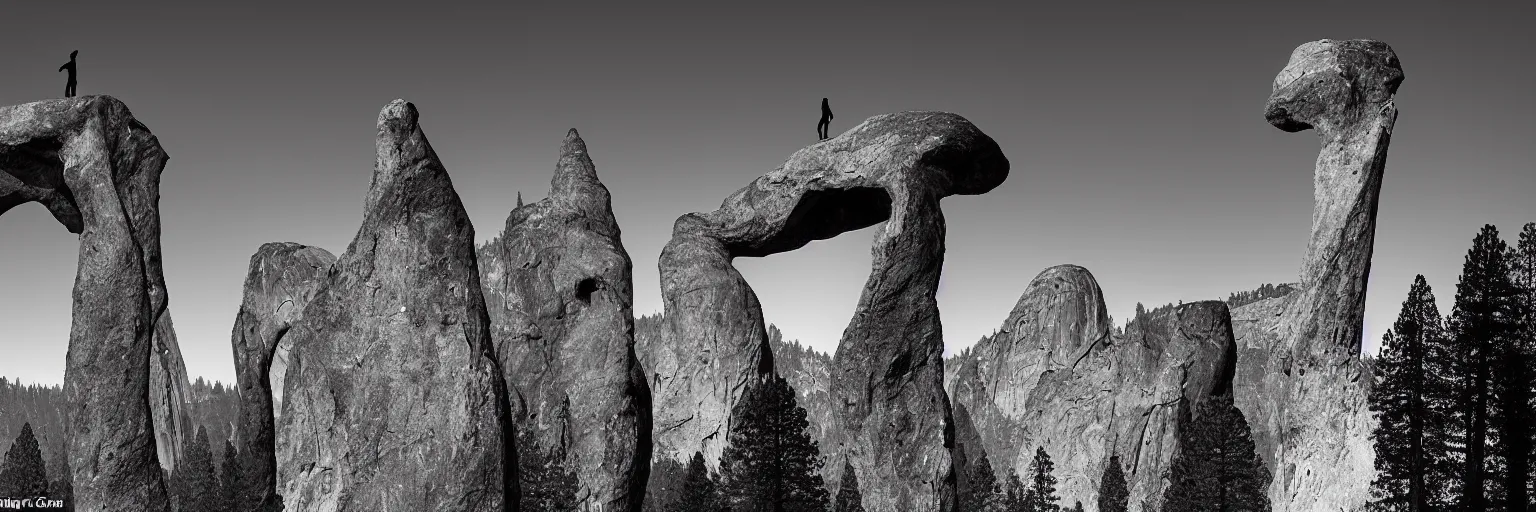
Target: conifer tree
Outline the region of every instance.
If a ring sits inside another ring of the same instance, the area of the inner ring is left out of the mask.
[[[833,512],[865,512],[862,503],[862,495],[859,488],[857,477],[850,462],[845,459],[845,464],[840,486],[836,498]]]
[[[1523,226],[1515,246],[1509,256],[1510,279],[1515,291],[1515,323],[1518,330],[1514,336],[1521,342],[1529,361],[1536,358],[1536,223],[1528,223]],[[1536,464],[1531,464],[1525,480],[1536,485]],[[1532,404],[1526,411],[1536,410],[1536,393],[1532,393]],[[1532,382],[1532,387],[1536,387],[1536,382]],[[1535,451],[1536,446],[1530,446]]]
[[[1129,504],[1129,494],[1127,481],[1118,455],[1112,455],[1102,475],[1098,499],[1098,512],[1127,512]]]
[[[1518,504],[1523,509],[1526,495],[1524,481],[1529,458],[1529,385],[1515,333],[1514,313],[1515,293],[1510,279],[1507,246],[1493,225],[1484,225],[1466,256],[1449,325],[1454,342],[1452,375],[1456,383],[1461,407],[1457,417],[1464,449],[1459,481],[1460,507],[1465,510],[1487,510],[1497,505]],[[1500,503],[1502,497],[1515,503]]]
[[[3,461],[0,461],[0,496],[17,497],[15,498],[44,496],[48,490],[48,478],[39,445],[29,422],[24,423],[19,434],[5,454]]]
[[[819,472],[822,464],[817,444],[811,437],[805,409],[797,405],[795,391],[784,378],[775,374],[750,385],[735,408],[727,445],[721,457],[721,493],[724,503],[735,512],[766,510],[778,511],[825,510],[830,503],[830,497]]]
[[[1072,509],[1069,510],[1072,512],[1084,512],[1084,508],[1081,501],[1077,501]]]
[[[678,509],[678,504],[681,494],[681,488],[688,468],[682,463],[663,455],[653,462],[647,486],[647,493],[643,508],[643,512],[665,512]]]
[[[979,459],[969,467],[965,469],[967,476],[965,488],[958,490],[958,509],[963,510],[981,512],[993,512],[1003,510],[1006,493],[999,484],[986,452],[978,449]]]
[[[1396,323],[1384,336],[1381,352],[1375,362],[1375,382],[1370,393],[1370,407],[1379,420],[1372,433],[1375,452],[1376,478],[1372,481],[1373,508],[1377,510],[1422,512],[1446,506],[1445,491],[1454,471],[1448,440],[1452,434],[1444,427],[1451,424],[1454,396],[1444,376],[1448,369],[1442,364],[1448,357],[1448,342],[1432,290],[1423,276],[1419,275],[1414,280]]]
[[[690,512],[710,512],[722,510],[721,498],[714,477],[709,473],[701,453],[696,452],[688,465],[683,478],[678,504],[676,510]]]
[[[1027,510],[1025,500],[1027,492],[1017,472],[1010,470],[1007,483],[1005,484],[1004,495],[1004,510],[1008,512],[1024,512]]]
[[[240,475],[239,456],[231,441],[226,438],[223,451],[224,455],[219,474],[219,498],[220,510],[232,512],[238,512],[240,507],[238,499],[243,482]]]
[[[1169,469],[1170,483],[1165,492],[1164,512],[1267,512],[1271,509],[1267,494],[1271,475],[1257,455],[1248,425],[1241,412],[1235,405],[1230,394],[1208,399],[1198,412],[1198,417],[1179,433],[1180,447]]]
[[[1054,464],[1048,454],[1043,447],[1038,447],[1030,468],[1031,481],[1026,491],[1024,501],[1024,511],[1029,512],[1058,512],[1062,510],[1059,504],[1060,499],[1056,494],[1056,485],[1057,481],[1053,474]]]
[[[567,470],[561,462],[562,454],[554,448],[544,449],[537,440],[534,427],[518,428],[517,445],[520,485],[520,510],[557,511],[575,511],[579,483],[575,473]]]
[[[206,430],[200,425],[193,439],[187,449],[185,456],[179,463],[172,474],[172,492],[176,509],[185,512],[217,510],[218,483]]]

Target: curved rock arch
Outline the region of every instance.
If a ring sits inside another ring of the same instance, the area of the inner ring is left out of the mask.
[[[873,117],[840,136],[799,150],[780,167],[732,194],[713,212],[680,216],[659,261],[665,312],[665,345],[652,372],[656,409],[657,454],[682,460],[697,450],[716,468],[729,430],[731,411],[745,386],[774,369],[759,301],[730,260],[739,257],[759,257],[797,249],[812,241],[886,222],[874,239],[871,272],[854,317],[845,331],[834,360],[832,379],[836,425],[823,452],[831,460],[849,459],[863,486],[864,506],[870,510],[949,510],[954,506],[951,413],[942,385],[942,335],[935,298],[944,248],[944,221],[939,203],[944,196],[985,194],[1006,180],[1010,166],[997,143],[959,115],[937,112],[906,112]],[[828,482],[838,482],[842,465],[833,463],[824,473]]]
[[[281,387],[285,363],[273,364],[279,349],[292,344],[285,337],[321,286],[336,257],[323,249],[292,243],[267,243],[251,258],[243,290],[243,299],[233,327],[231,343],[235,362],[240,401],[237,437],[242,484],[237,496],[241,510],[281,510],[282,499],[277,495],[274,406],[279,408],[272,389]]]

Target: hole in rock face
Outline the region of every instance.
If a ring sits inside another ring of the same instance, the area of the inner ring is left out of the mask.
[[[789,214],[782,229],[776,236],[759,242],[742,244],[729,249],[740,257],[759,257],[796,250],[815,240],[826,240],[847,232],[866,228],[887,220],[891,213],[891,197],[882,187],[855,187],[846,189],[810,190],[804,193]]]
[[[590,304],[592,295],[599,289],[599,284],[596,278],[589,277],[583,279],[577,283],[575,294],[576,299],[585,304]]]
[[[773,238],[734,245],[728,249],[737,256],[731,263],[751,287],[762,308],[763,320],[778,329],[769,329],[770,340],[776,336],[784,343],[795,341],[803,347],[830,357],[838,347],[846,329],[857,313],[857,308],[870,275],[872,259],[871,244],[891,214],[891,198],[883,188],[857,187],[849,189],[805,191],[786,217],[782,229]],[[774,354],[774,365],[782,371],[797,367],[799,359],[787,354]]]

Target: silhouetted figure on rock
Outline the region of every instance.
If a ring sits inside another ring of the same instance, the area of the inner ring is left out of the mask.
[[[59,71],[68,71],[68,75],[65,93],[65,97],[74,97],[76,94],[77,79],[76,70],[76,58],[78,50],[71,52],[70,61],[59,68]]]
[[[823,98],[821,105],[821,117],[817,127],[818,135],[821,141],[829,138],[828,131],[830,120],[834,118],[830,109],[827,98]]]

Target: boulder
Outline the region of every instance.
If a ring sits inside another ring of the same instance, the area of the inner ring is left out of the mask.
[[[1105,310],[1101,288],[1084,267],[1064,265],[1046,269],[1032,281],[1001,328],[949,363],[948,389],[955,404],[959,453],[963,451],[970,466],[984,450],[1001,482],[1012,472],[1025,480],[1036,449],[1042,446],[1052,457],[1062,503],[1083,502],[1087,510],[1095,510],[1101,476],[1112,455],[1120,455],[1128,481],[1132,510],[1160,510],[1166,474],[1178,449],[1179,433],[1204,401],[1230,392],[1236,357],[1230,316],[1224,303],[1216,301],[1197,302],[1159,310],[1133,320],[1123,335],[1114,333]]]
[[[651,375],[656,401],[656,435],[659,454],[681,460],[698,450],[716,468],[730,425],[730,414],[745,385],[775,370],[759,303],[751,289],[730,263],[736,257],[761,257],[797,249],[810,242],[886,222],[874,240],[872,272],[853,318],[834,357],[830,382],[835,423],[831,442],[821,448],[829,460],[849,460],[857,474],[866,510],[951,510],[954,505],[954,477],[951,456],[950,406],[942,388],[942,342],[935,296],[942,264],[944,223],[939,200],[950,195],[985,194],[1008,176],[1009,163],[995,142],[959,115],[936,112],[906,112],[873,117],[840,136],[808,146],[792,155],[784,164],[726,198],[717,211],[680,216],[659,261],[667,329]],[[833,463],[827,482],[840,482],[841,466]]]
[[[383,108],[378,118],[377,159],[358,235],[331,268],[289,333],[292,345],[276,439],[278,484],[287,510],[406,510],[497,511],[517,508],[516,460],[503,376],[493,350],[475,256],[474,230],[448,175],[419,126],[416,107],[398,99]]]
[[[1265,120],[1287,133],[1316,128],[1322,147],[1315,166],[1313,225],[1296,292],[1239,307],[1233,313],[1239,349],[1234,399],[1251,424],[1257,448],[1274,477],[1269,493],[1275,512],[1361,509],[1369,498],[1369,484],[1374,476],[1374,453],[1369,437],[1373,423],[1366,398],[1372,377],[1360,358],[1365,300],[1380,191],[1391,133],[1396,119],[1395,94],[1404,77],[1399,61],[1389,45],[1371,40],[1321,40],[1297,46],[1285,68],[1276,76],[1265,110]]]
[[[599,180],[583,140],[573,128],[565,137],[548,198],[514,208],[500,237],[480,248],[481,278],[492,327],[492,335],[509,390],[512,414],[520,429],[532,429],[540,450],[555,450],[566,470],[575,472],[580,484],[578,509],[639,512],[649,474],[651,447],[651,395],[635,352],[631,261],[623,246],[607,189]]]
[[[119,100],[106,96],[83,96],[0,108],[0,215],[23,202],[39,202],[71,232],[80,234],[79,265],[73,291],[72,321],[64,384],[68,404],[67,449],[76,506],[83,510],[167,510],[168,501],[158,458],[174,463],[175,449],[157,455],[156,418],[161,420],[161,432],[172,440],[185,437],[164,429],[175,428],[176,385],[185,378],[170,330],[161,255],[158,205],[160,176],[168,157],[154,136]],[[161,367],[158,384],[151,391],[151,360]],[[156,401],[169,407],[152,414],[151,395],[158,392]]]
[[[273,387],[282,384],[271,382],[273,359],[279,345],[292,346],[287,335],[323,282],[336,258],[323,249],[292,243],[269,243],[261,246],[251,259],[244,285],[243,299],[235,320],[231,340],[240,399],[235,445],[239,451],[241,487],[237,492],[238,510],[281,511],[281,498],[276,494],[277,476],[274,436]]]

